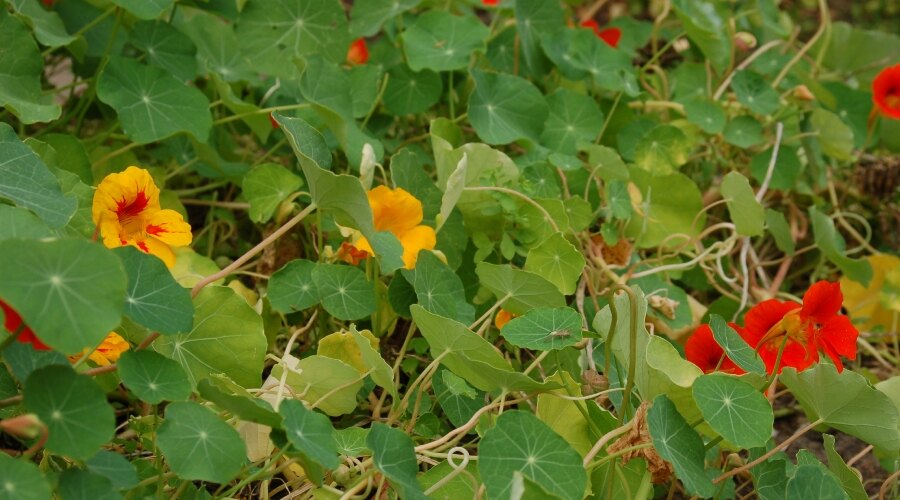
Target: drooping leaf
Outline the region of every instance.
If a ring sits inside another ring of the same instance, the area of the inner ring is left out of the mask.
[[[391,485],[397,492],[400,498],[417,500],[428,499],[416,480],[417,462],[412,441],[408,435],[400,430],[392,428],[382,423],[377,422],[372,424],[366,443],[373,452],[374,466],[387,477]]]
[[[79,239],[62,239],[50,241],[18,240],[5,240],[0,243],[0,297],[14,308],[43,342],[65,353],[79,352],[83,349],[98,345],[108,333],[119,325],[124,306],[126,291],[126,276],[121,263],[114,253],[99,244]]]
[[[823,442],[828,463],[828,468],[840,482],[843,489],[851,500],[866,500],[868,495],[858,475],[844,461],[840,454],[838,454],[835,448],[835,436],[828,434],[822,434]]]
[[[56,179],[43,161],[26,145],[18,138],[14,130],[7,123],[0,123],[0,196],[9,199],[21,207],[31,210],[52,228],[59,228],[66,225],[72,217],[77,207],[77,201],[72,197],[64,196]]]
[[[471,54],[477,50],[484,50],[484,42],[489,34],[488,28],[476,18],[468,16],[458,16],[442,10],[433,10],[423,14],[417,18],[414,24],[405,30],[402,36],[403,45],[409,66],[414,71],[429,69],[437,72],[463,69],[467,67]]]
[[[653,404],[647,414],[647,423],[654,447],[661,457],[672,463],[678,477],[683,483],[689,494],[704,497],[711,497],[715,491],[715,487],[705,472],[704,463],[704,442],[677,410],[671,400],[664,395],[659,395],[653,400]]]
[[[189,87],[163,69],[141,64],[131,59],[112,57],[101,74],[97,86],[97,97],[117,111],[122,128],[134,142],[144,144],[164,139],[180,132],[186,132],[204,142],[212,129],[212,119],[209,109],[209,101],[204,94],[195,88]]]
[[[758,236],[762,234],[764,226],[765,214],[763,207],[757,200],[748,180],[738,172],[731,172],[722,179],[721,191],[726,200],[727,207],[732,220],[735,224],[738,234],[745,236]]]
[[[513,345],[530,349],[543,350],[556,350],[577,344],[582,340],[582,322],[581,315],[576,311],[568,307],[561,308],[542,308],[534,309],[521,316],[514,318],[505,325],[501,331],[504,338]]]
[[[288,385],[295,388],[295,392],[304,394],[302,399],[331,416],[337,416],[352,412],[357,406],[356,396],[363,384],[363,378],[356,369],[339,360],[319,355],[314,355],[298,360],[294,359],[294,369],[288,371],[287,380]],[[272,376],[280,378],[284,368],[280,365],[276,365],[272,372]]]
[[[574,500],[583,498],[587,482],[587,477],[579,454],[561,437],[532,414],[517,410],[511,410],[503,413],[497,420],[495,426],[486,432],[479,446],[478,471],[491,498],[507,498],[513,485],[513,476],[517,472],[526,478],[539,484],[548,492],[560,498]]]
[[[475,90],[471,95],[469,101],[469,119],[479,136],[489,144],[505,144],[524,138],[537,141],[540,136],[549,112],[547,103],[538,89],[526,79],[511,75],[473,71],[472,76],[475,82]]]
[[[152,345],[155,350],[179,363],[186,371],[192,386],[196,386],[197,382],[213,374],[222,373],[244,387],[258,387],[261,381],[261,375],[267,343],[263,330],[263,322],[259,315],[249,306],[245,300],[228,287],[207,286],[194,300],[194,328],[188,333],[161,337]]]
[[[193,325],[193,316],[194,312],[189,291],[178,284],[163,262],[154,256],[142,252],[133,247],[128,246],[113,250],[121,260],[128,278],[124,312],[129,318],[151,330],[164,334],[176,334],[190,331]]]
[[[795,250],[795,243],[791,234],[790,227],[783,213],[770,209],[765,209],[765,216],[766,228],[772,235],[775,241],[777,247],[788,255],[793,255]]]
[[[112,407],[108,404],[103,390],[88,376],[76,374],[69,366],[51,365],[35,371],[29,376],[25,384],[23,405],[28,412],[35,413],[47,427],[48,437],[46,444],[47,450],[80,460],[86,459],[94,455],[99,448],[114,436],[115,419]]]
[[[157,353],[145,349],[140,351],[129,350],[122,354],[117,363],[118,367],[118,373],[126,387],[143,401],[152,404],[158,404],[163,401],[179,401],[189,399],[192,388],[187,375],[181,365]]]
[[[220,418],[212,411],[194,402],[175,402],[166,407],[165,418],[157,433],[157,443],[171,469],[183,479],[226,483],[237,475],[246,460],[246,446],[236,430]]]

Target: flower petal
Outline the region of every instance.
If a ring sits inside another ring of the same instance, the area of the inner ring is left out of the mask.
[[[108,175],[102,180],[94,194],[92,206],[92,218],[95,224],[100,225],[101,221],[108,218],[116,220],[122,215],[136,215],[147,210],[154,211],[159,210],[159,191],[148,171],[131,165],[125,171]]]
[[[719,360],[725,353],[715,340],[713,336],[712,331],[708,324],[703,324],[698,327],[685,343],[685,353],[686,359],[697,366],[705,373],[713,372],[718,364]]]
[[[416,263],[418,254],[420,250],[434,250],[436,243],[436,234],[434,229],[428,226],[417,226],[401,235],[400,242],[403,248],[403,260],[405,269],[413,269]]]
[[[176,264],[176,257],[173,251],[169,245],[152,237],[149,237],[143,240],[137,240],[131,244],[137,247],[144,252],[155,256],[161,259],[170,270]]]
[[[382,185],[370,190],[367,194],[370,205],[372,209],[375,227],[379,231],[389,231],[399,238],[402,238],[403,234],[419,225],[423,218],[423,210],[421,202],[408,192],[400,188],[392,189]]]
[[[760,342],[770,329],[778,323],[789,312],[800,307],[800,304],[793,302],[785,302],[775,299],[771,299],[759,303],[748,311],[745,317],[745,328],[741,330],[743,339],[752,347],[756,348]]]
[[[830,282],[822,280],[816,283],[811,286],[804,295],[801,316],[812,319],[817,322],[824,323],[837,314],[840,310],[843,300],[839,282]]]
[[[169,245],[176,246],[185,246],[190,245],[192,238],[191,228],[189,224],[183,220],[183,216],[174,210],[166,209],[151,214],[147,220],[146,231],[147,234]]]
[[[859,333],[847,316],[834,316],[819,329],[817,337],[817,342],[826,354],[834,360],[837,366],[840,362],[836,359],[839,355],[852,359],[856,357],[857,353],[857,341]]]
[[[896,119],[900,119],[900,63],[883,69],[876,77],[873,81],[872,85],[873,95],[873,100],[884,115]]]

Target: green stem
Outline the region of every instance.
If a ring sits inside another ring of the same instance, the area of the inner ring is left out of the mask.
[[[14,342],[25,329],[25,325],[23,321],[16,330],[16,331],[11,333],[7,338],[0,342],[0,352],[1,352]]]
[[[285,111],[305,108],[311,105],[308,103],[299,103],[299,104],[276,106],[267,108],[263,108],[238,114],[232,115],[213,121],[213,125],[219,125],[227,123],[250,116],[253,116],[261,114],[267,114],[279,111]]]

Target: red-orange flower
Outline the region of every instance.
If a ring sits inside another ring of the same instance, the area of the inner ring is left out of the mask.
[[[4,316],[4,327],[10,334],[14,334],[22,328],[16,340],[22,343],[31,343],[35,350],[50,350],[34,333],[28,326],[24,324],[22,319],[18,312],[8,305],[4,301],[0,300],[0,308],[2,308]]]
[[[739,375],[745,372],[726,356],[723,349],[716,341],[709,324],[703,324],[698,327],[687,341],[685,345],[685,353],[687,360],[699,367],[705,373],[711,373],[717,371]],[[737,329],[737,325],[729,324],[733,328]]]
[[[497,313],[494,320],[494,324],[497,329],[501,329],[511,320],[518,316],[506,310],[501,308]]]
[[[369,255],[367,252],[356,247],[352,244],[348,242],[342,242],[342,243],[336,254],[338,259],[352,265],[356,266]]]
[[[774,369],[778,353],[784,343],[784,350],[778,372],[787,365],[800,371],[819,361],[819,350],[823,351],[834,363],[838,371],[844,370],[840,357],[855,358],[857,350],[856,342],[859,333],[847,317],[839,314],[843,299],[839,283],[820,281],[810,287],[804,295],[802,304],[773,299],[762,302],[747,312],[745,326],[741,331],[742,336],[751,346],[757,349],[770,374]]]
[[[900,63],[883,69],[876,77],[873,81],[873,100],[882,113],[889,117],[896,119],[900,119]]]
[[[485,6],[496,6],[499,4],[499,0],[482,0],[482,4]]]
[[[364,64],[368,61],[369,55],[368,49],[364,38],[360,38],[351,43],[347,56],[347,62],[353,65],[360,65]]]
[[[621,38],[621,29],[614,27],[606,28],[601,30],[596,20],[590,19],[592,20],[583,21],[580,26],[592,29],[596,35],[611,47],[616,48]]]

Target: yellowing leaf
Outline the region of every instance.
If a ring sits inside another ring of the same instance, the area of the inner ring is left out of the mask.
[[[358,370],[360,374],[365,373],[368,369],[362,358],[362,353],[354,338],[354,335],[348,331],[342,331],[330,334],[319,341],[317,354],[342,361]],[[362,330],[360,333],[368,339],[373,349],[378,350],[379,345],[379,341],[369,330]]]
[[[873,330],[879,327],[885,331],[892,331],[900,321],[900,271],[900,259],[896,256],[885,254],[871,256],[867,258],[873,270],[873,276],[867,287],[846,277],[842,277],[840,281],[841,287],[844,297],[844,304],[850,316],[861,330]]]

